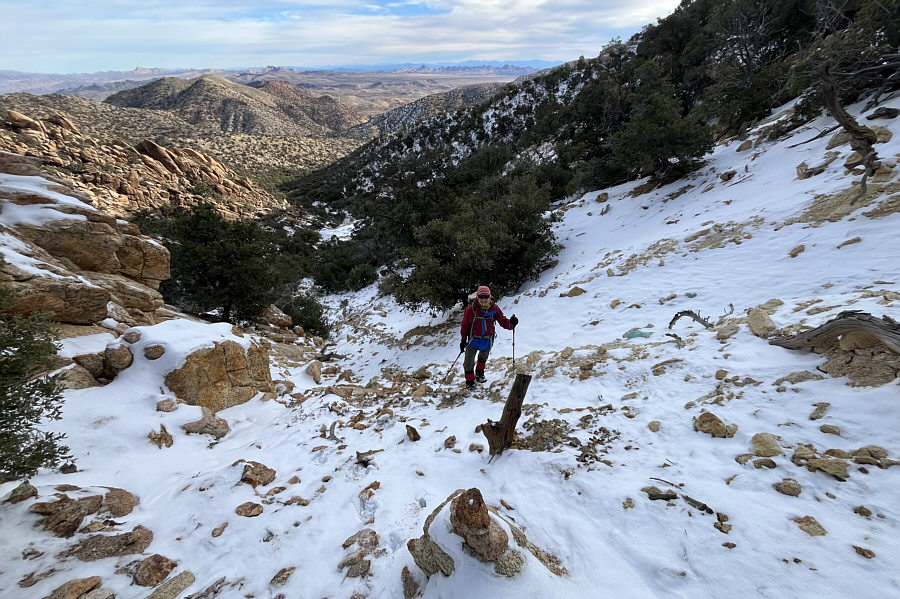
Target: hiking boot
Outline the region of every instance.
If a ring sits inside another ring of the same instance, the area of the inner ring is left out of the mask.
[[[479,383],[484,383],[486,382],[486,378],[483,371],[476,371],[476,374],[475,381]]]
[[[476,385],[475,386],[475,381],[466,381],[465,386],[467,390],[471,390],[475,389]]]

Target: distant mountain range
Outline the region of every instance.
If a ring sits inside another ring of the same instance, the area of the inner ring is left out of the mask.
[[[102,100],[113,93],[142,85],[151,80],[166,77],[192,79],[205,75],[217,75],[226,79],[244,84],[263,79],[277,79],[301,85],[303,79],[323,80],[366,79],[381,74],[388,79],[404,75],[423,75],[446,76],[511,80],[519,76],[529,74],[554,64],[546,61],[534,61],[534,65],[521,63],[474,63],[430,65],[426,64],[412,64],[324,68],[282,67],[268,66],[263,68],[241,69],[168,69],[139,67],[130,71],[104,71],[92,73],[52,74],[0,70],[0,94],[23,92],[35,94],[61,93]],[[479,81],[467,81],[462,84],[471,84]]]

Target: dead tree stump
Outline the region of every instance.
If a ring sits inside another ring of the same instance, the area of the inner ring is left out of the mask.
[[[500,453],[506,448],[510,446],[515,435],[515,428],[521,413],[521,407],[531,380],[532,376],[524,374],[517,374],[513,385],[505,404],[501,418],[499,422],[494,422],[489,419],[487,423],[482,425],[482,431],[486,436],[489,446],[489,454],[493,456]]]

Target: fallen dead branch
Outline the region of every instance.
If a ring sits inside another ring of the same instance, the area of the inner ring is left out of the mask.
[[[703,326],[708,329],[713,329],[714,325],[707,320],[701,317],[697,312],[690,310],[684,310],[675,314],[675,315],[668,325],[670,330],[678,320],[683,317],[689,317]]]
[[[779,336],[769,339],[770,344],[789,349],[797,349],[808,348],[823,345],[836,336],[860,330],[877,338],[893,353],[900,354],[900,323],[885,315],[878,319],[870,314],[859,311],[843,311],[831,320],[816,328],[793,336]]]

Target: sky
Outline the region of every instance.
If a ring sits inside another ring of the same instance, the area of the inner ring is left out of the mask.
[[[179,403],[175,411],[157,411],[158,402],[172,398],[164,377],[195,349],[228,339],[246,347],[251,336],[236,337],[230,326],[178,319],[132,329],[140,338],[102,333],[63,340],[61,355],[71,357],[125,344],[135,361],[107,385],[66,391],[62,419],[47,426],[66,434],[79,471],[67,474],[45,468],[29,480],[39,495],[18,503],[3,502],[20,481],[0,484],[0,597],[41,599],[70,579],[99,576],[103,588],[121,598],[145,598],[152,591],[132,584],[132,564],[158,553],[178,563],[170,578],[191,572],[195,580],[178,597],[196,596],[224,577],[221,599],[256,597],[397,599],[405,568],[424,599],[521,598],[525,599],[880,598],[900,596],[900,467],[847,462],[845,481],[809,467],[794,455],[808,450],[833,464],[843,453],[877,445],[893,460],[900,458],[898,380],[865,387],[823,372],[824,355],[775,347],[749,330],[746,312],[761,305],[779,330],[819,326],[847,309],[900,319],[896,194],[876,190],[898,182],[896,164],[883,181],[869,180],[870,195],[850,207],[859,178],[842,166],[853,150],[845,143],[829,147],[834,120],[823,116],[773,142],[762,123],[748,132],[752,148],[725,139],[691,177],[640,193],[641,180],[567,199],[553,228],[562,248],[556,265],[497,302],[506,314],[519,317],[515,335],[501,328],[486,367],[487,382],[473,392],[465,391],[458,361],[460,308],[436,314],[403,309],[372,285],[358,292],[323,298],[335,328],[325,351],[333,357],[318,382],[307,369],[321,351],[309,337],[298,341],[289,361],[271,359],[271,377],[282,382],[279,398],[258,397],[216,413],[231,427],[222,439],[184,433],[182,425],[200,418],[200,407]],[[477,487],[524,564],[520,574],[508,578],[463,550],[444,503],[458,490]],[[107,493],[106,487],[124,488],[140,499],[128,515],[91,514],[71,538],[52,537],[29,506],[55,501],[62,488],[72,500]],[[516,431],[523,445],[490,459],[479,424],[499,420],[513,380],[520,374],[532,376]],[[121,535],[141,524],[154,534],[144,552],[86,562],[57,555],[93,534]],[[26,192],[29,206],[0,210],[0,224],[41,221],[47,208],[34,200],[59,201],[49,180],[0,174],[0,209],[4,192]],[[406,546],[425,529],[455,563],[453,573],[426,578]],[[557,576],[511,538],[516,525],[537,548],[556,557],[566,572]],[[239,481],[249,460],[275,470],[273,482],[253,488]],[[694,420],[709,411],[732,429],[730,438],[695,431]],[[900,154],[900,122],[878,119],[894,136],[876,146],[881,157]],[[367,577],[350,577],[344,562],[355,554],[371,563]],[[527,450],[537,431],[555,428],[550,448]],[[366,528],[377,534],[377,546],[362,547],[348,539]],[[686,316],[672,323],[674,314],[691,309],[717,327],[710,331]],[[156,447],[146,437],[166,426],[172,447]],[[0,240],[0,251],[15,265],[22,245]],[[753,438],[768,433],[772,452],[755,451]],[[799,180],[796,168],[822,165],[822,173]],[[247,501],[262,509],[254,518],[235,513]],[[161,344],[165,355],[152,361],[143,350]],[[670,500],[651,500],[652,487],[673,493]],[[368,464],[359,463],[358,452],[371,452]],[[847,107],[859,119],[863,103]],[[882,105],[900,109],[896,96]],[[272,582],[285,567],[293,573]]]
[[[678,0],[402,0],[384,2],[264,0],[257,2],[234,0],[144,0],[136,3],[129,0],[31,0],[27,2],[0,0],[0,70],[43,73],[77,73],[129,70],[139,67],[178,68],[245,68],[271,65],[303,67],[477,61],[572,61],[580,56],[593,57],[614,37],[626,39],[646,25],[666,16],[678,5]]]

